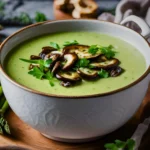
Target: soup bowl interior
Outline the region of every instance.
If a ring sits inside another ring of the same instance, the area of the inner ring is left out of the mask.
[[[4,92],[7,99],[11,107],[16,114],[25,122],[46,136],[53,139],[63,141],[69,142],[73,142],[88,141],[95,138],[109,133],[115,130],[121,126],[130,119],[139,107],[144,97],[148,87],[148,72],[150,61],[149,57],[150,53],[149,45],[143,37],[137,33],[123,26],[112,23],[105,22],[101,21],[91,20],[69,20],[63,21],[55,21],[36,24],[25,28],[19,31],[5,40],[1,46],[0,58],[1,64],[1,80]],[[18,84],[14,81],[9,78],[5,72],[4,64],[4,60],[6,56],[14,47],[23,42],[27,40],[41,35],[62,32],[69,32],[71,31],[82,31],[102,33],[117,37],[129,43],[135,47],[141,52],[145,59],[146,63],[146,68],[143,76],[130,86],[117,92],[111,93],[105,95],[81,97],[61,96],[49,95],[35,91]]]

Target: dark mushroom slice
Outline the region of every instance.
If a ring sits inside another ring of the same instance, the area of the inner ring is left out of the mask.
[[[115,58],[102,62],[94,62],[90,64],[90,67],[96,69],[107,69],[115,67],[119,65],[119,60]]]
[[[52,52],[52,51],[56,51],[58,50],[54,48],[49,46],[45,46],[47,47],[42,47],[42,51],[39,55],[43,60],[45,56],[46,55]]]
[[[96,58],[97,59],[93,61],[97,62],[104,62],[108,60],[106,56],[104,55],[100,55],[100,56]]]
[[[79,68],[77,71],[82,78],[85,79],[89,80],[93,80],[98,78],[98,72],[95,70],[94,70],[87,68]]]
[[[118,76],[124,71],[121,67],[118,66],[110,70],[110,76],[113,77],[117,77]]]
[[[97,57],[101,55],[101,54],[102,53],[98,52],[94,55],[93,56],[90,52],[89,54],[89,50],[90,46],[84,45],[70,45],[72,46],[68,46],[64,47],[63,52],[64,54],[69,53],[76,53],[80,59],[84,58],[89,59],[97,58]]]
[[[74,53],[69,53],[71,54],[66,54],[65,53],[64,58],[66,62],[62,69],[63,70],[67,70],[71,68],[75,63],[78,59],[78,56]]]
[[[38,64],[30,64],[29,66],[29,70],[33,69],[35,67],[40,67],[40,65]]]
[[[77,72],[67,71],[69,72],[60,72],[56,74],[56,78],[62,81],[68,82],[66,81],[71,82],[77,82],[82,80],[80,76]]]
[[[32,55],[30,57],[31,60],[38,60],[42,58],[40,56]]]
[[[61,62],[59,61],[57,61],[54,66],[52,70],[52,73],[55,74],[56,74],[58,70],[61,66]]]
[[[60,85],[61,85],[65,87],[69,87],[72,86],[72,83],[67,81],[68,82],[62,81],[61,80]]]

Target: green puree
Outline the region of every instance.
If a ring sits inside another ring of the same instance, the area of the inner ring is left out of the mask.
[[[13,79],[19,83],[28,87],[42,92],[51,94],[70,95],[78,96],[79,95],[88,95],[109,92],[125,86],[131,83],[141,76],[144,72],[146,68],[146,63],[142,54],[134,47],[128,43],[117,38],[112,37],[107,35],[94,33],[90,32],[67,32],[65,33],[51,34],[38,37],[23,43],[13,49],[6,58],[7,60],[5,64],[5,69],[9,76]],[[83,81],[80,85],[72,87],[67,88],[59,85],[59,82],[54,82],[55,86],[53,87],[50,86],[48,80],[40,80],[28,74],[28,70],[29,64],[18,59],[21,58],[29,59],[31,54],[38,55],[41,50],[42,46],[49,46],[51,42],[55,42],[62,46],[63,42],[76,39],[79,43],[87,45],[94,45],[96,44],[104,46],[113,45],[118,53],[114,56],[119,59],[121,62],[120,66],[126,70],[126,71],[119,76],[115,77],[105,78],[94,81]]]

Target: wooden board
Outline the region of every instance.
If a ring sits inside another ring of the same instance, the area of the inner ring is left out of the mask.
[[[37,131],[36,131],[29,126],[24,123],[14,114],[12,110],[8,111],[9,112],[5,115],[10,125],[12,134],[10,135],[12,136],[0,136],[0,147],[1,145],[0,150],[12,150],[10,149],[16,150],[20,150],[16,148],[18,147],[22,147],[27,149],[28,150],[104,150],[104,144],[108,142],[112,142],[116,139],[125,140],[131,137],[137,126],[137,125],[147,117],[150,116],[150,86],[147,94],[140,108],[133,118],[126,124],[122,127],[116,131],[96,141],[87,143],[77,144],[70,144],[59,142],[55,142],[57,141],[50,140],[44,137]],[[150,128],[147,133],[145,135],[142,141],[142,143],[139,149],[140,150],[149,150],[150,144]]]

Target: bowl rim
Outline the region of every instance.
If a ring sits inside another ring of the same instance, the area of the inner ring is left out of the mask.
[[[119,92],[123,91],[130,88],[131,87],[135,85],[144,79],[150,72],[150,65],[147,69],[140,77],[133,82],[121,88],[119,88],[115,90],[108,92],[97,94],[86,95],[82,95],[72,96],[66,95],[50,94],[38,91],[23,85],[17,82],[7,75],[0,62],[0,71],[8,81],[9,81],[13,84],[20,88],[29,92],[43,96],[58,98],[81,99],[88,98],[101,97],[110,95],[115,94]],[[122,27],[127,29],[135,33],[139,36],[140,36],[145,40],[149,47],[150,47],[150,46],[147,40],[139,33],[127,27],[120,24],[119,24],[112,22],[100,20],[92,19],[71,19],[67,20],[50,20],[33,24],[27,26],[22,28],[14,33],[8,37],[1,43],[0,48],[0,56],[2,51],[2,50],[4,46],[7,42],[8,41],[16,35],[21,32],[27,29],[49,23],[54,22],[71,21],[87,21],[91,20],[92,21],[103,22],[115,25],[122,26]]]

